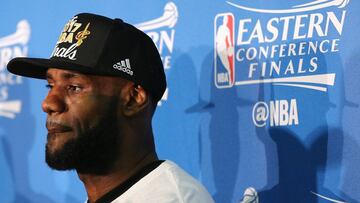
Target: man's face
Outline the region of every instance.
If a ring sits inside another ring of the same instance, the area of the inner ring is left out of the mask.
[[[81,172],[96,173],[100,173],[109,168],[116,158],[116,146],[118,146],[119,139],[117,135],[119,134],[117,112],[120,99],[119,87],[126,81],[119,78],[85,75],[74,71],[55,69],[52,68],[47,71],[47,78],[49,90],[48,94],[42,104],[42,108],[47,114],[47,119],[46,126],[48,130],[46,149],[46,161],[50,167],[60,170],[75,169]]]

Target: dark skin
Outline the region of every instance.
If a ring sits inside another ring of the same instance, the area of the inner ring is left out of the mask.
[[[61,150],[63,145],[69,140],[81,136],[81,132],[97,124],[99,120],[105,117],[104,113],[109,105],[115,103],[117,108],[112,111],[115,115],[117,119],[118,135],[117,158],[106,173],[102,175],[86,173],[77,170],[79,177],[83,182],[87,192],[89,201],[94,202],[108,192],[126,180],[143,167],[152,162],[158,160],[155,150],[152,131],[151,121],[155,106],[150,97],[142,87],[130,81],[116,77],[88,75],[73,71],[50,68],[47,72],[47,79],[50,89],[48,94],[42,104],[43,111],[47,113],[47,124],[46,126],[51,137],[48,141],[47,145],[50,153]]]

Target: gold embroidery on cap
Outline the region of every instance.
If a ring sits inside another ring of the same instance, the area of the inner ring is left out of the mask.
[[[90,24],[91,23],[87,23],[84,30],[80,31],[77,30],[84,24],[77,22],[77,16],[76,16],[70,20],[65,26],[51,55],[52,57],[56,57],[67,58],[71,60],[76,60],[77,49],[84,41],[90,34],[89,28]],[[67,47],[62,45],[58,45],[61,43],[71,43],[71,46]],[[76,42],[73,41],[76,40]]]
[[[68,23],[66,23],[62,32],[57,42],[57,44],[66,42],[69,43],[73,43],[73,36],[76,31],[80,28],[82,24],[77,22],[77,16],[73,17]]]
[[[87,38],[87,37],[90,33],[90,31],[88,30],[90,23],[88,23],[83,31],[78,32],[75,37],[75,38],[77,41],[76,43],[78,47],[79,46],[83,43],[83,40]]]

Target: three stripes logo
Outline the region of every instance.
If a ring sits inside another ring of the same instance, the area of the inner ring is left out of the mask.
[[[133,72],[130,65],[130,60],[128,59],[124,59],[126,60],[120,60],[122,61],[118,62],[115,64],[113,66],[114,69],[119,70],[132,76],[133,76]]]

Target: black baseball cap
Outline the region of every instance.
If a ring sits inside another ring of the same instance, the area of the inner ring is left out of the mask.
[[[156,47],[150,37],[130,24],[126,23],[120,19],[112,19],[98,15],[86,13],[81,13],[73,17],[65,26],[49,59],[21,57],[14,58],[8,63],[7,67],[10,72],[17,75],[41,79],[46,79],[46,72],[48,68],[54,68],[78,71],[85,74],[101,75],[106,76],[117,76],[132,81],[136,84],[141,85],[145,90],[149,92],[156,101],[160,100],[166,88],[166,79],[162,62]]]

